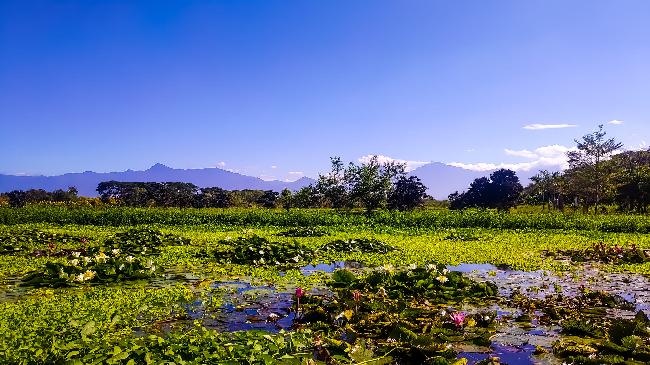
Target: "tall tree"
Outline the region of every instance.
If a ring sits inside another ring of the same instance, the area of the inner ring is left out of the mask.
[[[343,208],[348,206],[350,202],[349,201],[348,190],[345,179],[345,170],[344,165],[340,157],[331,157],[331,171],[325,175],[319,175],[319,177],[315,187],[319,197],[322,201],[320,204],[334,208]]]
[[[516,204],[523,189],[515,172],[507,169],[501,169],[492,173],[489,178],[485,177],[478,178],[473,181],[467,191],[459,194],[458,192],[449,195],[450,209],[461,209],[473,207],[478,208],[495,208],[502,211],[507,211]]]
[[[388,205],[389,209],[396,209],[402,211],[407,210],[411,210],[423,204],[426,197],[426,193],[427,187],[415,176],[406,177],[401,175],[397,180],[394,187],[388,197]]]
[[[392,161],[380,163],[377,156],[373,156],[369,161],[358,166],[352,163],[348,167],[345,173],[345,177],[350,189],[350,199],[359,203],[369,212],[386,206],[388,196],[392,190],[395,182],[405,174],[405,164],[399,163]]]
[[[588,184],[583,188],[593,192],[594,197],[595,211],[597,214],[599,204],[601,200],[604,186],[606,182],[607,172],[602,163],[623,146],[613,138],[605,139],[606,133],[603,129],[602,123],[595,132],[583,136],[581,140],[575,139],[577,150],[567,152],[568,162],[573,174],[577,174],[579,179]]]

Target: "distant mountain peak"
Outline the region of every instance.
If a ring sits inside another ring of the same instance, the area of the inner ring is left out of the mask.
[[[159,171],[169,170],[173,169],[161,163],[156,163],[148,169],[146,170],[149,171]]]
[[[297,190],[313,182],[310,178],[302,178],[293,182],[288,182],[275,180],[271,181],[264,181],[258,178],[224,170],[217,167],[212,168],[184,169],[175,169],[160,163],[157,163],[143,171],[130,170],[119,172],[98,173],[89,171],[81,173],[73,173],[54,176],[28,176],[0,175],[0,192],[7,192],[13,190],[44,189],[50,191],[58,189],[65,189],[74,185],[82,196],[97,196],[96,188],[98,184],[103,181],[154,182],[187,182],[192,183],[199,187],[219,187],[229,190],[238,190],[249,189],[281,191],[285,188],[292,190]]]

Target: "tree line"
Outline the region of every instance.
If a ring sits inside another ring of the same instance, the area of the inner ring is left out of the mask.
[[[320,175],[316,183],[305,187],[295,192],[286,189],[281,192],[269,190],[235,190],[229,191],[216,187],[200,188],[191,183],[179,182],[132,182],[110,181],[102,182],[96,187],[102,203],[136,207],[225,208],[229,207],[300,208],[327,208],[344,209],[361,208],[371,211],[378,209],[410,210],[422,205],[427,197],[426,188],[416,176],[407,176],[404,164],[393,162],[380,163],[375,156],[367,162],[359,164],[349,163],[346,167],[339,157],[331,158],[332,169],[329,173]],[[5,194],[11,206],[23,206],[27,204],[60,201],[72,202],[83,198],[77,196],[76,189],[70,188],[67,193],[59,190],[49,193],[42,190],[14,191]]]
[[[331,208],[340,209],[363,208],[369,211],[384,208],[399,210],[410,210],[422,205],[427,197],[426,188],[416,176],[406,176],[405,165],[393,162],[380,163],[376,157],[371,158],[368,162],[358,165],[351,163],[345,166],[339,157],[331,158],[332,170],[327,174],[319,175],[318,181],[295,192],[286,189],[279,193],[271,190],[238,190],[228,191],[217,187],[199,188],[192,183],[170,182],[166,183],[144,182],[127,182],[109,181],[100,183],[97,189],[102,201],[115,201],[128,206],[191,207],[201,208],[208,207],[224,208],[229,207],[254,206],[269,208],[281,207],[286,209],[297,208]]]
[[[349,163],[345,165],[339,157],[331,158],[331,171],[320,175],[315,183],[294,192],[286,189],[279,193],[271,190],[238,190],[228,191],[217,187],[199,188],[195,184],[179,182],[127,182],[109,181],[100,183],[97,190],[103,203],[140,207],[205,207],[224,208],[228,207],[303,208],[365,209],[369,212],[378,209],[405,210],[414,209],[433,199],[425,194],[427,189],[416,176],[408,176],[404,164],[393,162],[380,162],[376,156],[361,164]],[[623,144],[612,138],[607,138],[601,124],[597,130],[575,140],[577,146],[567,153],[568,170],[553,172],[543,170],[531,178],[531,183],[524,188],[513,170],[501,169],[493,172],[488,176],[475,179],[466,191],[450,194],[447,202],[450,209],[491,208],[504,211],[521,204],[536,205],[549,209],[563,210],[567,207],[600,213],[607,206],[616,206],[620,211],[646,213],[650,204],[650,150],[621,151]],[[4,200],[12,206],[22,206],[33,203],[79,201],[77,190],[73,187],[65,191],[60,189],[52,192],[36,189],[0,194],[0,203]]]
[[[553,209],[562,211],[568,207],[598,213],[606,211],[606,206],[614,206],[620,211],[646,213],[650,204],[650,150],[622,151],[623,144],[612,138],[607,138],[603,126],[599,125],[597,130],[575,140],[576,147],[567,153],[568,169],[554,172],[543,170],[531,178],[531,183],[523,188],[514,172],[504,169],[493,172],[490,176],[476,179],[471,183],[468,190],[462,193],[455,192],[449,196],[449,208],[454,209],[462,209],[472,207],[505,210],[519,204],[538,205],[549,210]]]
[[[69,187],[67,190],[59,189],[49,192],[43,189],[15,190],[5,193],[0,194],[0,201],[4,201],[12,207],[21,207],[29,204],[45,202],[67,203],[79,200],[78,192],[75,187]]]

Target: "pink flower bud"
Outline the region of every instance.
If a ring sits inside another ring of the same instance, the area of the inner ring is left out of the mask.
[[[353,290],[352,296],[355,302],[359,302],[361,297],[361,293],[357,290],[355,290],[354,292]]]

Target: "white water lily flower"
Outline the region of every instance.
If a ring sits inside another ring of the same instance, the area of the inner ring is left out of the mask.
[[[132,263],[134,261],[134,257],[130,255],[128,256],[127,256],[125,260],[129,263]]]
[[[93,260],[89,257],[83,257],[84,263],[87,264],[91,262]]]
[[[81,252],[76,251],[72,253],[73,256],[79,258],[81,254]]]
[[[93,279],[94,278],[96,274],[95,272],[91,270],[87,270],[83,275],[84,281]]]
[[[70,261],[73,266],[78,266],[79,262],[79,260],[78,259],[74,259]]]
[[[411,270],[415,270],[417,269],[417,265],[415,264],[411,264],[407,267]]]
[[[119,255],[120,251],[120,250],[116,248],[117,249],[114,249],[111,251],[113,255],[114,256],[115,256]]]
[[[436,279],[437,280],[441,283],[444,283],[448,281],[448,278],[445,276],[439,275],[441,276],[437,276]]]
[[[430,271],[434,271],[436,270],[436,266],[432,264],[426,264],[425,266],[426,270]]]
[[[99,263],[104,262],[108,259],[108,257],[102,250],[102,252],[95,256],[95,260]]]
[[[449,270],[445,268],[445,269],[442,270],[442,273],[445,275],[449,273]]]

